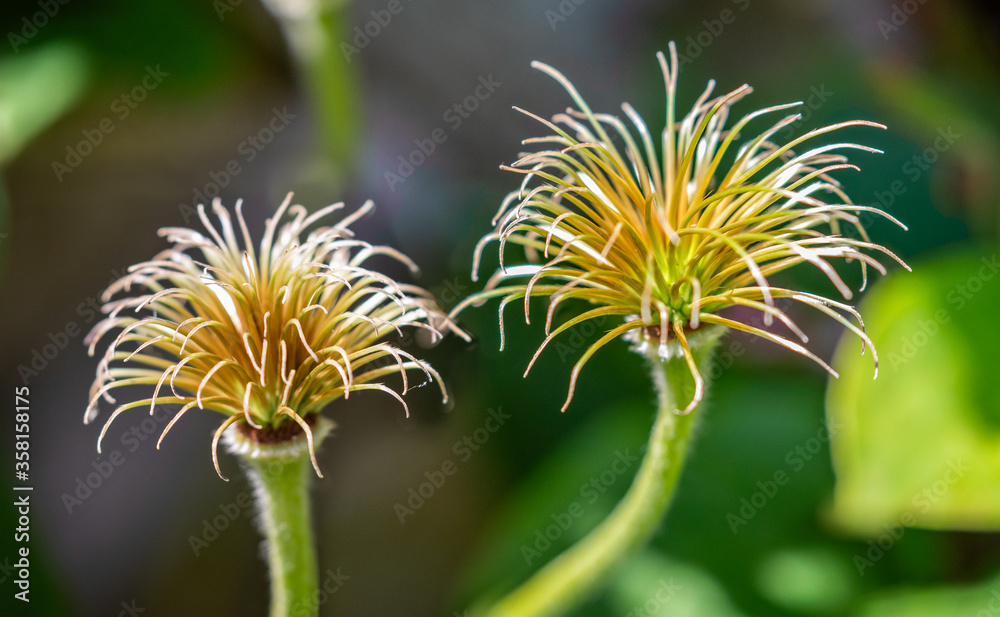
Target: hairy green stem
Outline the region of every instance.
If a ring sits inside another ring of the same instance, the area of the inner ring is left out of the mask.
[[[316,552],[310,517],[309,482],[312,471],[308,454],[304,449],[299,456],[244,458],[248,466],[248,474],[255,489],[255,496],[260,515],[260,528],[265,537],[271,584],[271,604],[270,617],[315,617],[318,613],[317,603],[318,575]]]
[[[649,540],[664,518],[678,481],[693,426],[700,414],[700,408],[685,416],[675,412],[685,407],[693,392],[693,381],[683,356],[661,361],[654,353],[649,358],[658,395],[659,408],[641,465],[626,495],[608,517],[579,542],[549,563],[527,581],[482,613],[483,617],[551,617],[565,613],[598,589],[606,580],[614,567]],[[720,333],[711,330],[691,339],[692,352],[704,376]]]

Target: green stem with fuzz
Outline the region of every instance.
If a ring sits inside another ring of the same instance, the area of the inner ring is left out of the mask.
[[[304,449],[299,456],[244,458],[248,466],[248,474],[255,489],[255,498],[260,514],[260,527],[266,542],[272,595],[270,617],[287,617],[293,614],[304,617],[315,617],[318,613],[316,602],[318,586],[317,558],[311,522],[308,486],[312,470],[308,454]]]
[[[654,351],[649,358],[658,395],[659,408],[641,465],[626,495],[608,517],[579,542],[549,563],[525,582],[487,610],[480,612],[481,617],[552,617],[565,613],[594,592],[622,560],[644,545],[658,528],[667,511],[676,487],[693,427],[700,413],[699,408],[685,416],[675,412],[685,407],[693,392],[693,382],[686,362],[679,354],[666,360],[657,358]],[[701,372],[705,376],[720,332],[711,330],[691,339],[691,349]]]

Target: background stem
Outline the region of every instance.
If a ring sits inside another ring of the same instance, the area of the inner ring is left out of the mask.
[[[296,617],[314,617],[318,614],[317,597],[318,579],[317,560],[311,524],[308,484],[312,471],[307,452],[303,451],[301,455],[294,457],[264,457],[256,459],[244,457],[248,464],[248,474],[255,488],[255,497],[260,513],[260,528],[265,537],[271,584],[271,617],[289,617],[294,609]]]
[[[693,391],[693,381],[683,357],[674,357],[664,361],[652,354],[649,359],[658,395],[659,408],[642,463],[626,495],[609,516],[579,542],[549,563],[519,587],[481,614],[485,617],[551,617],[565,613],[598,589],[615,566],[650,539],[664,518],[678,481],[692,428],[700,412],[700,408],[687,415],[678,415],[675,410],[685,408]],[[707,368],[719,337],[716,333],[692,339],[692,350],[700,368]]]
[[[285,21],[289,41],[296,58],[315,112],[324,153],[346,175],[353,171],[357,160],[360,128],[358,108],[358,80],[350,64],[350,60],[338,46],[338,42],[346,38],[341,29],[341,21],[348,4],[332,3],[338,6],[322,10],[314,18]]]
[[[359,78],[351,63],[359,50],[348,45],[348,51],[341,46],[351,39],[341,26],[350,5],[348,0],[314,0],[308,3],[271,0],[265,3],[281,23],[315,119],[319,148],[318,157],[293,180],[299,188],[296,193],[302,194],[309,187],[325,195],[343,190],[357,170],[362,126]]]

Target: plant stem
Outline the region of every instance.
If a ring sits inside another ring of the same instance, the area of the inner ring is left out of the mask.
[[[295,616],[314,617],[318,614],[317,598],[318,582],[317,560],[311,523],[308,484],[312,471],[308,455],[304,450],[299,456],[280,457],[244,458],[248,465],[248,474],[255,488],[255,497],[260,514],[260,527],[266,542],[271,584],[271,604],[270,617],[288,617],[295,609]]]
[[[626,495],[609,516],[579,542],[549,563],[524,583],[483,613],[483,617],[552,617],[565,613],[599,588],[617,564],[648,541],[664,518],[677,484],[693,426],[700,414],[698,409],[685,416],[675,412],[685,407],[693,391],[693,381],[684,359],[678,355],[662,361],[655,353],[647,354],[658,394],[659,407],[642,463]],[[706,332],[703,336],[691,339],[691,348],[700,369],[708,366],[719,336],[719,332]]]
[[[272,0],[267,3],[282,24],[315,115],[323,160],[329,167],[325,172],[337,174],[341,180],[350,177],[357,164],[361,121],[359,111],[359,79],[351,65],[352,54],[345,55],[339,43],[347,38],[341,24],[351,3],[344,0],[311,1],[307,3]],[[286,4],[298,8],[309,6],[308,10],[288,10]]]

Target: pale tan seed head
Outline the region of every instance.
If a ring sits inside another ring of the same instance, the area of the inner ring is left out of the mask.
[[[97,416],[100,399],[114,404],[113,390],[136,385],[153,387],[148,397],[119,404],[103,427],[97,448],[114,419],[127,410],[146,407],[152,415],[157,404],[181,405],[160,436],[157,447],[176,422],[192,408],[209,409],[227,416],[214,435],[212,456],[220,477],[217,449],[220,436],[234,423],[242,422],[255,429],[273,429],[292,421],[304,430],[317,474],[311,420],[330,402],[358,391],[376,390],[391,394],[407,409],[403,398],[411,384],[407,373],[416,370],[448,396],[438,373],[428,364],[389,342],[406,327],[424,329],[437,338],[448,331],[460,334],[429,293],[416,286],[399,283],[364,265],[373,256],[386,256],[417,272],[416,265],[396,250],[356,239],[348,226],[373,208],[370,201],[332,226],[318,225],[321,220],[344,206],[340,202],[310,214],[302,205],[291,205],[291,193],[266,225],[260,244],[255,247],[241,212],[241,202],[236,202],[236,224],[217,198],[211,205],[218,222],[213,223],[201,205],[197,210],[206,232],[183,228],[164,228],[159,233],[173,245],[146,262],[137,264],[104,292],[106,318],[95,326],[86,339],[91,356],[105,335],[118,331],[101,358],[84,420],[89,423]],[[382,382],[389,374],[402,377],[400,393]]]

